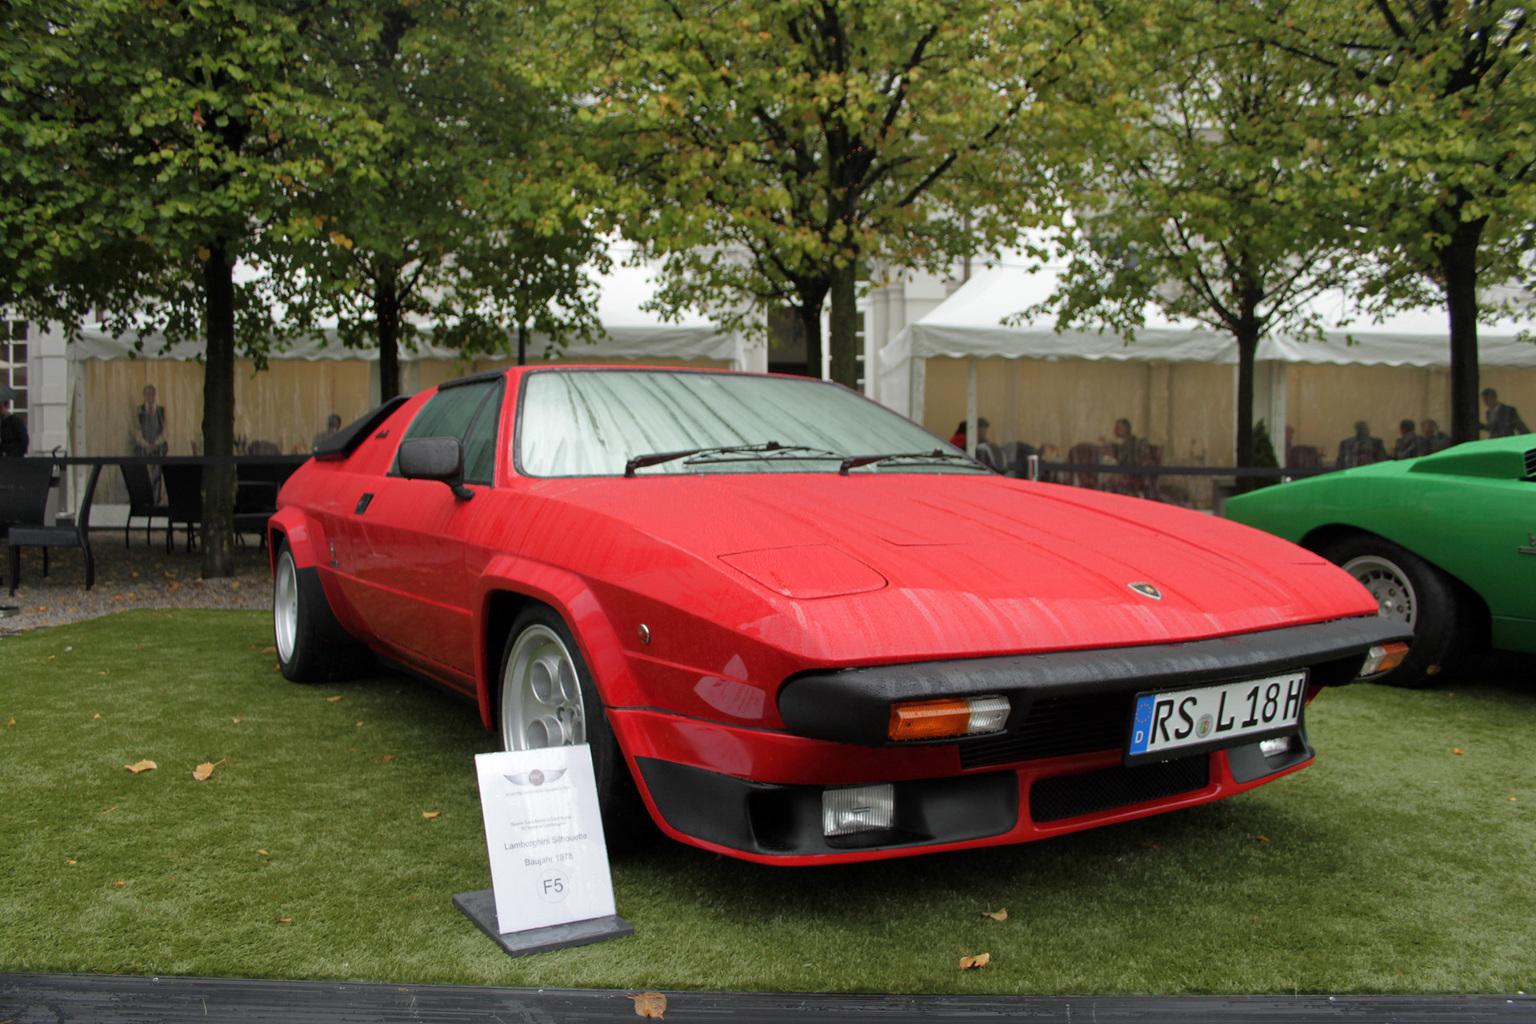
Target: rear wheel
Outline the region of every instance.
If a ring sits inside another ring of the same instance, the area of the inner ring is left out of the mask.
[[[1375,681],[1403,687],[1429,686],[1445,665],[1452,663],[1466,645],[1467,611],[1458,598],[1454,581],[1436,567],[1398,545],[1378,537],[1360,534],[1343,538],[1330,544],[1322,554],[1354,576],[1378,600],[1378,615],[1404,624],[1414,630],[1409,653],[1403,664]]]
[[[297,682],[318,682],[344,674],[356,667],[356,659],[361,653],[358,648],[328,643],[319,633],[320,609],[314,608],[314,599],[302,584],[290,546],[285,540],[279,548],[274,576],[272,605],[275,645],[281,671],[287,679]]]
[[[524,611],[512,626],[503,655],[499,701],[499,726],[504,750],[525,750],[587,743],[591,752],[606,840],[611,850],[633,848],[654,832],[605,714],[590,673],[570,631],[557,613],[539,604]]]

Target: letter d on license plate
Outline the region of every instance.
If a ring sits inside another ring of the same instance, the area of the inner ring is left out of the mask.
[[[1305,699],[1306,673],[1302,671],[1277,676],[1174,691],[1138,694],[1124,763],[1129,764],[1230,747],[1243,743],[1297,731]]]

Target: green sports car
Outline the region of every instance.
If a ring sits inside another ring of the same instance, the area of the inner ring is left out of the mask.
[[[1464,650],[1480,647],[1536,653],[1536,434],[1463,444],[1430,456],[1371,465],[1282,484],[1233,498],[1227,504],[1227,516],[1313,549],[1352,573],[1377,598],[1380,615],[1408,623],[1415,633],[1407,659],[1380,680],[1402,686],[1424,686]]]

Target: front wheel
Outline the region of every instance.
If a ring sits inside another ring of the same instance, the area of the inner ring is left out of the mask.
[[[1466,644],[1466,610],[1458,600],[1454,583],[1444,572],[1407,550],[1380,537],[1356,535],[1334,541],[1322,553],[1352,575],[1377,599],[1379,615],[1410,627],[1414,633],[1407,656],[1400,666],[1375,680],[1395,686],[1415,688],[1431,685],[1444,666],[1454,661]]]
[[[608,722],[586,662],[562,618],[546,606],[534,606],[521,613],[510,631],[502,659],[498,717],[503,750],[525,750],[581,744],[589,744],[607,844],[614,851],[635,846],[652,830],[638,792]]]

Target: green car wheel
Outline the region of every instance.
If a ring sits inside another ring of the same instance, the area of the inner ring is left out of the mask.
[[[1378,681],[1400,687],[1417,688],[1431,685],[1444,666],[1453,661],[1466,644],[1466,612],[1457,596],[1455,584],[1448,576],[1424,560],[1390,541],[1360,532],[1332,541],[1321,554],[1353,575],[1378,600],[1378,615],[1401,622],[1415,630],[1410,650],[1402,665],[1381,677]]]

